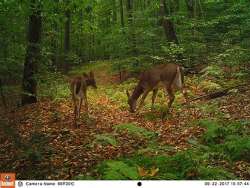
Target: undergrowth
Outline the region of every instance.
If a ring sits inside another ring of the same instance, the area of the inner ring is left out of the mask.
[[[81,175],[77,176],[76,179],[88,179],[95,178],[108,180],[131,179],[152,179],[161,180],[159,179],[172,180],[192,179],[201,180],[216,180],[237,179],[237,175],[234,175],[233,170],[227,166],[223,165],[224,163],[233,165],[237,161],[242,160],[249,162],[250,151],[249,126],[250,121],[242,121],[226,122],[209,119],[203,119],[198,122],[198,125],[206,128],[207,129],[204,135],[198,139],[190,139],[189,141],[191,148],[185,151],[175,153],[174,148],[169,146],[161,146],[152,140],[146,148],[141,148],[134,156],[127,158],[118,158],[115,160],[106,160],[97,165],[93,170],[92,177]],[[154,134],[133,124],[123,124],[117,126],[117,130],[125,130],[132,134],[139,136],[144,136],[147,138],[153,138]]]

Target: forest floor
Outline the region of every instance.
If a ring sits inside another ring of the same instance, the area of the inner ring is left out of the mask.
[[[202,126],[201,121],[209,120],[219,122],[241,122],[248,123],[245,130],[249,131],[250,109],[250,88],[243,92],[235,91],[229,95],[211,100],[198,100],[189,105],[181,105],[184,101],[182,95],[178,94],[171,113],[165,120],[161,120],[161,112],[168,99],[163,92],[158,93],[155,109],[150,109],[150,95],[146,101],[146,105],[139,113],[131,114],[127,109],[125,89],[132,89],[135,84],[134,80],[118,84],[118,77],[111,74],[106,64],[100,62],[100,65],[77,68],[71,71],[71,75],[78,74],[83,70],[94,70],[98,86],[98,90],[88,89],[90,116],[86,116],[83,109],[79,123],[80,129],[73,129],[73,107],[69,92],[64,99],[56,100],[50,100],[43,97],[38,103],[15,109],[4,116],[0,131],[0,145],[1,151],[0,156],[0,171],[8,171],[17,172],[17,179],[73,179],[81,175],[86,178],[102,179],[106,177],[100,174],[97,166],[111,159],[119,161],[123,158],[132,158],[136,155],[153,156],[172,156],[196,147],[197,140],[208,145],[210,141],[206,136],[207,127]],[[213,160],[205,159],[207,166],[219,166],[227,171],[237,179],[246,179],[250,177],[250,159],[243,159],[227,160],[223,159],[217,159],[217,164],[211,164]],[[136,168],[138,176],[122,174],[126,179],[160,179],[161,168],[155,164],[149,166],[137,163]],[[197,76],[188,76],[187,83],[190,94],[193,98],[207,93],[197,83]],[[199,176],[190,169],[185,174],[185,179],[198,179],[207,176]],[[216,140],[218,135],[210,136]],[[249,150],[246,150],[244,154],[248,154]],[[179,179],[184,176],[175,176]]]

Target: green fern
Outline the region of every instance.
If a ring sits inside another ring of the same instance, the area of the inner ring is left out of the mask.
[[[218,144],[222,142],[225,139],[226,135],[226,129],[220,125],[217,121],[211,120],[203,120],[198,123],[202,126],[207,128],[207,130],[202,137],[203,142],[207,144]]]
[[[139,174],[138,176],[137,168],[133,166],[130,166],[125,163],[121,161],[107,161],[105,165],[103,177],[102,179],[109,180],[123,180],[128,179],[132,180],[139,179]]]
[[[233,160],[244,160],[248,162],[250,162],[250,140],[249,136],[247,137],[233,136],[229,136],[231,137],[227,137],[226,142],[221,146],[224,152]]]
[[[147,129],[140,127],[139,127],[134,124],[122,124],[117,126],[116,125],[116,130],[124,130],[129,131],[127,132],[133,135],[138,136],[140,136],[138,137],[142,136],[149,139],[150,138],[154,137],[157,134],[151,131],[148,131]]]
[[[198,168],[198,170],[199,178],[197,179],[206,180],[225,180],[236,179],[236,177],[231,173],[222,168],[216,167],[206,166],[202,166]]]
[[[100,135],[95,135],[95,138],[94,143],[99,143],[103,145],[107,145],[109,144],[113,146],[116,146],[117,145],[117,141],[116,140],[112,135],[108,134],[98,134]]]

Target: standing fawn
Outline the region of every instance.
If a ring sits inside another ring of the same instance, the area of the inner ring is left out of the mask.
[[[142,95],[142,96],[138,109],[139,110],[143,105],[146,97],[150,91],[153,91],[152,100],[152,107],[153,107],[158,90],[158,84],[161,82],[169,95],[168,112],[175,98],[175,91],[177,90],[181,90],[186,100],[187,100],[187,97],[186,92],[184,89],[184,76],[183,69],[181,66],[171,63],[167,64],[161,65],[156,66],[151,69],[144,72],[140,75],[139,81],[132,94],[131,96],[127,90],[128,102],[129,106],[132,113],[136,111],[136,103],[139,97]],[[164,112],[163,117],[166,115]]]
[[[73,103],[74,107],[74,119],[75,127],[77,127],[77,118],[79,118],[81,109],[82,101],[84,101],[86,112],[88,115],[88,109],[87,92],[87,88],[88,86],[92,86],[93,88],[97,89],[96,82],[94,77],[94,73],[92,71],[88,74],[84,73],[83,74],[82,76],[77,76],[72,79],[70,85],[72,96]]]

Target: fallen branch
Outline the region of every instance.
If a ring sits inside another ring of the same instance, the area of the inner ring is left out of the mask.
[[[189,103],[200,99],[204,99],[203,98],[208,100],[224,96],[228,95],[230,90],[243,87],[249,85],[247,84],[243,84],[241,85],[233,86],[220,91],[218,91],[204,95],[200,96],[188,101]],[[249,89],[245,89],[243,91],[247,90]]]

